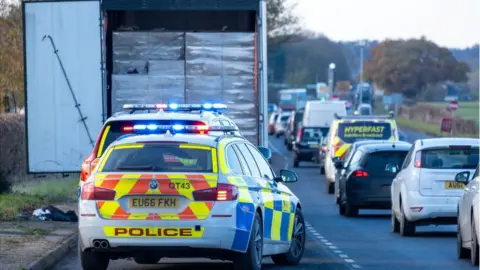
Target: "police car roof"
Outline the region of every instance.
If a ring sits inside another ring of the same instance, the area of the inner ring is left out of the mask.
[[[386,143],[368,144],[359,146],[358,149],[360,149],[370,153],[370,152],[385,151],[407,151],[411,148],[411,144],[406,142],[389,142],[391,143]]]
[[[177,120],[208,121],[214,118],[220,118],[229,119],[228,117],[222,114],[217,114],[210,112],[206,111],[201,113],[183,112],[163,112],[141,113],[132,113],[134,114],[127,113],[117,114],[108,118],[106,122],[126,120]]]
[[[171,134],[156,134],[138,135],[134,135],[123,138],[118,140],[111,144],[113,146],[128,144],[137,143],[163,142],[182,143],[187,143],[194,144],[203,145],[211,147],[216,147],[217,143],[216,139],[220,136],[203,135],[193,134],[183,134],[177,133],[173,135]]]

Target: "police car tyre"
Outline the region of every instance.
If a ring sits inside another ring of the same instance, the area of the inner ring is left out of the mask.
[[[293,150],[293,146],[292,143],[287,143],[287,149],[288,151],[292,151]]]
[[[472,237],[471,244],[470,253],[471,261],[472,265],[477,266],[479,265],[479,245],[476,232],[475,225],[476,227],[474,216],[473,218],[473,214],[472,213],[471,222],[471,239]]]
[[[248,247],[246,253],[240,253],[235,257],[234,262],[234,270],[259,270],[262,268],[263,250],[263,227],[262,222],[260,216],[258,212],[256,212],[250,236]]]
[[[463,247],[463,240],[461,234],[461,230],[459,225],[456,226],[458,226],[457,235],[457,258],[460,259],[464,259],[469,257],[470,255],[470,251],[467,249]]]
[[[78,243],[78,251],[81,265],[83,270],[105,270],[108,268],[109,262],[109,258],[108,258],[106,253],[95,252],[89,251],[82,251],[83,249],[82,245],[80,240]]]
[[[140,255],[142,256],[138,256],[134,257],[134,261],[138,264],[156,264],[161,259],[158,257],[151,256],[145,255]]]
[[[305,223],[303,215],[301,211],[297,208],[294,221],[294,228],[292,233],[292,237],[290,249],[287,253],[275,255],[271,256],[274,263],[278,265],[298,265],[303,256],[305,248],[306,236]]]
[[[415,232],[415,224],[407,220],[404,212],[402,203],[400,200],[400,210],[401,214],[400,223],[400,235],[405,236],[413,236]]]
[[[324,166],[321,166],[320,169],[320,174],[323,175],[325,174],[325,170]]]
[[[395,213],[394,212],[392,208],[391,213],[391,229],[392,233],[398,233],[400,230],[400,223],[396,217]]]

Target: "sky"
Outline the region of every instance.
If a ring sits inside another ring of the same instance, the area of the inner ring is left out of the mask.
[[[331,39],[337,41],[347,41],[367,39],[382,40],[388,38],[394,39],[399,38],[420,38],[423,34],[428,39],[433,41],[439,45],[452,48],[462,48],[469,47],[479,42],[480,38],[480,0],[296,0],[297,4],[295,12],[300,18],[303,26],[308,29],[324,34]]]

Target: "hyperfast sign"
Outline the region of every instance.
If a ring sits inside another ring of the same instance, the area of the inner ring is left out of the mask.
[[[195,228],[186,228],[164,227],[122,227],[104,226],[104,232],[107,237],[115,237],[130,238],[132,237],[137,238],[141,237],[162,238],[198,238],[202,237],[204,229],[201,226],[200,230],[195,230]]]
[[[344,123],[340,124],[339,133],[340,138],[345,139],[359,139],[363,138],[368,139],[388,139],[391,135],[391,126],[387,123],[362,122],[354,123]]]

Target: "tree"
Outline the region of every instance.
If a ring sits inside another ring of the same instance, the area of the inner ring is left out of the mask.
[[[276,47],[274,46],[280,43],[289,42],[298,37],[297,33],[299,33],[300,29],[298,25],[298,17],[294,15],[292,11],[296,5],[295,3],[291,3],[291,1],[285,0],[267,0],[267,24],[268,34],[269,42],[268,40],[269,47]]]
[[[440,47],[434,43],[423,38],[419,39],[399,40],[387,40],[378,44],[371,52],[371,59],[364,64],[364,76],[366,80],[372,81],[389,92],[395,92],[404,94],[407,98],[414,98],[420,95],[426,88],[430,84],[446,81],[463,82],[467,80],[467,75],[469,68],[467,64],[458,61],[447,48]]]
[[[22,11],[20,6],[12,4],[10,1],[4,0],[0,0],[0,91],[2,98],[6,91],[13,92],[16,98],[17,106],[23,106],[24,88],[23,65],[23,47],[22,24]]]

